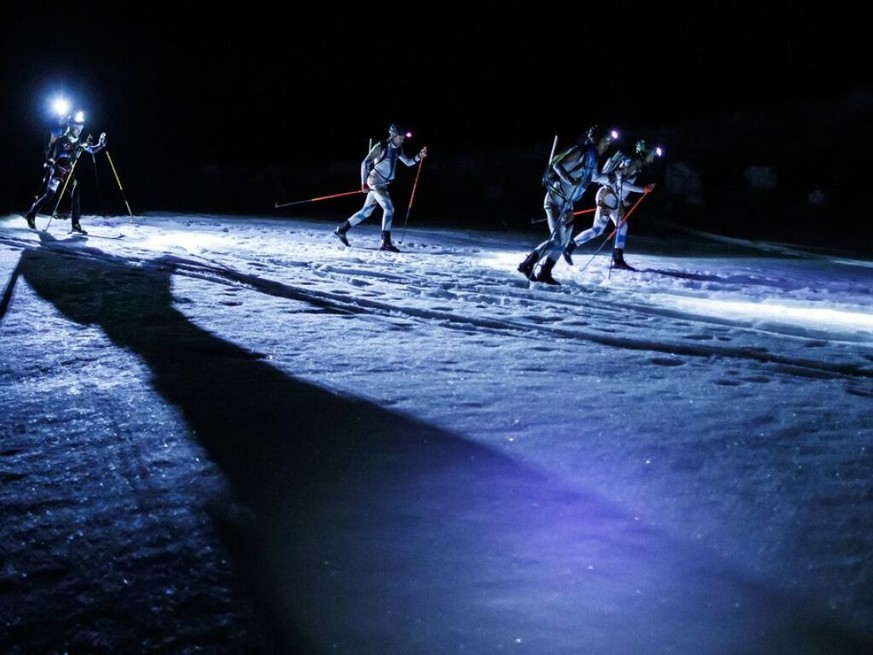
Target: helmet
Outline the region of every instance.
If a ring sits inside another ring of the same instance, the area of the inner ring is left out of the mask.
[[[643,140],[638,140],[635,146],[635,151],[636,155],[643,159],[647,159],[652,160],[663,155],[663,151],[661,147],[655,146],[650,146]]]
[[[589,127],[585,134],[584,141],[590,143],[594,143],[599,139],[602,134],[603,130],[600,126],[595,124]]]
[[[622,160],[619,166],[624,176],[630,176],[637,175],[641,171],[643,159],[639,154],[637,157],[633,157],[623,156]]]
[[[608,137],[610,141],[614,141],[618,139],[619,135],[618,131],[614,129],[606,130],[595,124],[588,128],[584,141],[591,144],[596,144],[601,138]]]
[[[400,125],[396,123],[392,123],[388,129],[388,134],[390,139],[397,136],[403,136],[409,139],[412,135],[410,131],[409,133],[405,128]]]
[[[66,122],[68,127],[72,127],[77,125],[81,127],[84,123],[84,112],[81,110],[69,115]]]

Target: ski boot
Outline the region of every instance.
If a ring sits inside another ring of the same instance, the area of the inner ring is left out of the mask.
[[[391,240],[391,235],[390,231],[381,231],[382,242],[379,250],[392,252],[396,253],[401,252],[394,245]]]
[[[538,258],[536,250],[534,250],[518,265],[517,270],[525,276],[529,280],[534,280],[533,270]]]
[[[549,257],[540,267],[540,268],[533,280],[539,282],[557,286],[561,284],[552,277],[552,270],[554,267],[556,262]]]
[[[346,247],[350,247],[350,244],[346,236],[346,234],[351,227],[348,221],[346,221],[336,228],[333,233]]]
[[[571,256],[578,245],[572,239],[567,246],[562,254],[564,259],[568,265],[573,266],[574,264]]]
[[[612,261],[612,267],[618,269],[634,271],[637,270],[625,262],[623,255],[623,249],[616,248],[613,252]]]

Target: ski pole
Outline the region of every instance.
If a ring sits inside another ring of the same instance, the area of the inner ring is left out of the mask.
[[[70,170],[65,179],[63,187],[59,195],[48,224],[47,224],[45,229],[47,230],[50,224],[52,219],[57,212],[62,199],[70,181],[74,176],[74,171],[83,151],[85,151],[86,147],[91,145],[92,141],[91,135],[89,135],[85,141],[85,144],[77,146],[75,152]],[[75,188],[75,181],[74,183],[74,190]]]
[[[71,178],[73,178],[74,171],[78,160],[77,158],[73,163],[70,170],[65,179],[65,181],[51,214],[49,220],[44,229],[46,232],[51,224],[51,223],[57,212]],[[73,189],[71,190],[71,194],[75,192],[76,180],[73,183]]]
[[[133,217],[133,213],[127,200],[114,164],[110,155],[108,149],[104,149],[111,168],[123,200],[128,211],[130,216]]]
[[[587,209],[577,210],[572,213],[573,216],[581,215],[582,214],[594,212],[597,208],[589,208]],[[532,219],[530,224],[536,224],[542,222],[544,222],[548,219],[542,218]]]
[[[604,246],[610,242],[622,225],[626,223],[632,213],[638,206],[642,200],[648,193],[643,193],[632,207],[623,217],[612,231],[606,238],[592,255],[586,264],[580,268],[580,272],[584,270],[589,265]],[[610,270],[611,268],[611,262],[610,264]]]
[[[304,200],[283,203],[275,202],[275,208],[285,207],[295,205],[341,197],[363,193],[367,192],[361,189],[358,189],[353,191],[320,196]]]
[[[577,210],[572,213],[573,216],[594,212],[596,208],[589,208],[587,209]],[[558,136],[556,134],[553,144],[552,150],[549,161],[550,163],[554,157],[554,153],[556,148]],[[536,224],[547,220],[544,218],[537,219],[532,219],[531,224]],[[548,166],[546,171],[548,173]]]
[[[406,229],[414,197],[421,171],[424,158],[419,159],[418,167],[411,192],[406,215],[404,222],[404,226],[398,243],[402,244]]]
[[[579,269],[580,272],[584,271],[587,266],[593,261],[596,256],[611,239],[616,232],[618,228],[615,229],[600,245],[591,256],[589,260]]]
[[[625,214],[616,227],[610,234],[607,238],[607,242],[615,235],[618,230],[630,217],[630,216],[636,209],[640,203],[648,194],[647,191],[640,196],[630,210]]]
[[[630,216],[640,203],[650,191],[647,191],[640,196],[632,207],[619,222],[619,223],[607,239],[607,242],[614,236],[622,225],[626,223]],[[610,261],[608,270],[607,279],[610,277],[613,263],[612,257]]]
[[[101,190],[95,154],[92,151],[91,157],[98,199],[98,203],[100,210],[101,215],[105,216],[104,204]]]
[[[548,173],[550,168],[554,157],[558,140],[558,136],[557,133],[554,137],[553,143],[550,154],[544,174],[544,180]]]
[[[553,139],[553,143],[547,164],[547,165],[543,174],[543,183],[545,187],[545,181],[549,173],[556,149],[558,140],[558,135],[556,134]],[[530,224],[536,224],[542,222],[544,222],[548,219],[542,218],[537,219],[532,219]]]

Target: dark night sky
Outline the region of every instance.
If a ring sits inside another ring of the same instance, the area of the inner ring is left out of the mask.
[[[243,162],[249,165],[323,166],[331,160],[360,159],[369,138],[381,138],[392,119],[406,123],[417,135],[410,146],[428,145],[432,155],[443,157],[518,143],[542,143],[546,152],[555,133],[571,139],[595,122],[624,126],[676,125],[736,111],[774,107],[786,102],[829,99],[866,84],[868,43],[860,17],[846,9],[809,11],[796,2],[733,3],[673,11],[668,3],[646,9],[609,7],[568,12],[555,9],[516,10],[507,6],[484,18],[433,2],[392,11],[367,11],[332,2],[311,6],[280,4],[254,11],[238,3],[225,10],[212,3],[199,10],[166,3],[118,6],[83,1],[50,14],[35,7],[40,3],[15,1],[6,5],[3,29],[3,119],[10,148],[4,149],[4,209],[20,212],[38,178],[43,134],[52,123],[47,102],[57,90],[77,100],[89,117],[85,133],[107,131],[113,157],[122,163],[142,197],[150,175],[163,186],[162,175],[182,176],[206,162]],[[148,195],[162,201],[155,188]]]

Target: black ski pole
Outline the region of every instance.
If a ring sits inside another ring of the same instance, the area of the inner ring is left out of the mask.
[[[56,202],[48,223],[44,229],[47,230],[53,218],[56,214],[71,179],[73,179],[76,166],[82,154],[85,150],[92,142],[92,138],[90,134],[85,141],[85,145],[78,145],[74,152],[72,164],[70,170],[66,176],[63,187]],[[71,196],[75,191],[76,182],[74,179],[73,188],[71,191]]]
[[[95,187],[97,192],[98,202],[98,207],[99,207],[101,216],[105,216],[104,204],[100,185],[98,172],[95,155],[92,151],[91,156],[95,181]]]
[[[47,231],[53,219],[56,215],[70,181],[73,178],[76,165],[78,162],[78,157],[75,158],[71,167],[65,178],[64,184],[58,197],[54,207],[49,217],[49,220],[43,231]],[[75,192],[76,181],[74,179],[71,194]]]

